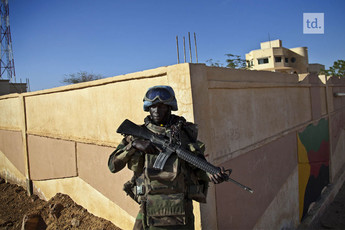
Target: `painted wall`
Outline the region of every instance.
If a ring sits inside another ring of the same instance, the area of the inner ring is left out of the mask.
[[[317,124],[310,124],[302,131],[297,133],[298,149],[299,184],[300,188],[299,200],[300,206],[300,220],[304,218],[308,211],[309,206],[320,197],[322,189],[329,184],[329,161],[330,157],[329,134],[329,121],[323,118],[324,119],[319,120]]]
[[[320,197],[321,191],[329,182],[336,183],[342,183],[344,179],[344,157],[345,153],[343,133],[345,126],[343,121],[345,105],[343,99],[333,97],[333,92],[343,92],[344,80],[331,79],[325,86],[316,75],[310,75],[301,81],[294,75],[255,71],[248,71],[209,67],[202,68],[196,65],[191,65],[191,76],[195,122],[200,125],[200,138],[206,142],[209,161],[233,170],[232,177],[255,190],[253,195],[247,193],[231,183],[227,183],[211,187],[211,193],[215,196],[210,196],[207,204],[201,206],[202,212],[202,222],[205,229],[212,229],[216,226],[220,229],[271,229],[294,228],[299,225],[304,210],[308,211],[312,204]],[[302,165],[301,157],[299,135],[312,142],[315,146],[315,152],[309,152],[310,159],[308,163],[311,167],[302,171],[300,169]],[[307,189],[305,181],[312,180],[312,175],[316,175],[317,181]],[[316,124],[322,124],[321,128],[309,132],[309,128]],[[331,134],[339,139],[338,143],[332,141]],[[322,164],[325,168],[320,173],[317,171]],[[333,130],[329,131],[328,120],[332,124]],[[318,137],[322,137],[320,143],[314,143]],[[303,203],[299,200],[305,198],[310,199]],[[337,179],[331,176],[338,173]],[[334,150],[328,149],[331,144]],[[300,178],[307,178],[303,182]]]
[[[248,193],[230,182],[210,187],[207,205],[195,205],[196,229],[255,229],[295,227],[299,224],[303,213],[320,193],[322,188],[328,182],[318,183],[318,189],[307,189],[309,180],[318,175],[313,169],[314,165],[324,165],[322,177],[329,175],[330,183],[338,183],[342,181],[345,164],[345,131],[345,99],[333,97],[333,92],[345,92],[345,82],[331,78],[326,85],[322,84],[317,76],[308,76],[301,83],[295,75],[269,72],[234,70],[223,68],[208,67],[202,64],[179,64],[90,82],[23,94],[16,94],[0,97],[0,174],[17,183],[25,184],[27,179],[33,180],[36,193],[48,200],[58,192],[67,193],[77,202],[96,215],[104,217],[124,229],[131,229],[139,206],[121,191],[123,184],[132,177],[128,169],[112,175],[107,168],[108,157],[122,137],[114,132],[120,123],[127,118],[141,125],[147,113],[142,110],[142,98],[148,87],[161,84],[170,85],[174,88],[179,105],[178,115],[198,124],[200,132],[199,139],[206,143],[208,160],[218,165],[233,169],[232,177],[255,190],[254,194]],[[321,135],[320,145],[311,140]]]

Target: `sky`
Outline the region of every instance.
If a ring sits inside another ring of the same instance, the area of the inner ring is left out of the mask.
[[[210,59],[224,64],[228,53],[244,56],[252,50],[260,49],[260,42],[279,39],[283,41],[283,47],[290,48],[307,46],[309,54],[309,63],[322,63],[328,68],[337,60],[345,58],[345,0],[305,0],[273,1],[265,0],[259,1],[249,0],[245,1],[235,0],[170,0],[45,0],[9,0],[11,37],[17,82],[29,78],[31,91],[63,86],[62,80],[68,75],[82,71],[109,77],[170,65],[177,64],[176,35],[179,41],[180,62],[183,62],[183,36],[188,49],[188,32],[190,32],[192,41],[192,61],[196,62],[193,36],[195,32],[197,41],[198,63],[204,63]],[[324,13],[324,34],[303,34],[303,13]],[[190,62],[188,51],[186,62]]]

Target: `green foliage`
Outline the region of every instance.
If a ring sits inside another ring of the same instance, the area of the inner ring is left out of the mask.
[[[343,60],[338,60],[334,62],[333,66],[326,70],[322,70],[321,69],[320,74],[324,74],[328,76],[334,76],[341,77],[345,77],[345,61]]]
[[[74,84],[78,83],[91,81],[101,79],[103,78],[103,76],[98,74],[91,74],[85,71],[81,71],[77,73],[73,73],[71,74],[65,75],[65,77],[62,82],[66,84]]]
[[[213,59],[208,59],[206,62],[208,66],[217,67],[223,67],[237,69],[246,69],[246,60],[242,59],[240,55],[229,54],[225,54],[227,57],[226,61],[225,59],[226,65],[223,64],[218,61],[213,61]]]
[[[223,67],[223,63],[222,65],[218,60],[215,62],[214,63],[213,59],[209,59],[205,62],[209,65],[207,66],[218,67]]]
[[[239,56],[241,55],[225,54],[227,56],[226,63],[227,63],[226,67],[230,68],[241,69],[246,69],[246,60],[243,59]]]

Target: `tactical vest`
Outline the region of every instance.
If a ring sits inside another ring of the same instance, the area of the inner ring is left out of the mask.
[[[144,204],[144,216],[147,226],[153,226],[158,227],[176,225],[187,225],[188,215],[193,215],[192,212],[191,200],[193,199],[199,202],[206,202],[206,198],[208,186],[208,179],[205,172],[195,168],[184,161],[178,158],[176,154],[172,154],[166,162],[162,171],[158,169],[152,168],[158,154],[144,154],[133,156],[130,163],[132,168],[136,168],[136,184],[134,193],[138,202]],[[203,154],[203,144],[197,141],[197,129],[196,125],[186,122],[184,118],[172,115],[172,125],[165,127],[156,126],[150,122],[149,118],[145,118],[145,125],[150,131],[176,140],[180,142],[181,147],[186,149],[196,154]],[[198,171],[204,176],[202,178],[194,172]]]

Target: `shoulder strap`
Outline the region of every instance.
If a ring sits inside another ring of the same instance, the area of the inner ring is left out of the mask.
[[[198,133],[198,127],[197,125],[190,122],[186,122],[184,126],[183,125],[183,129],[187,134],[189,138],[190,138],[192,142],[196,142],[197,141]]]

